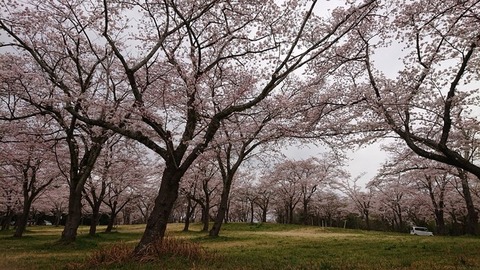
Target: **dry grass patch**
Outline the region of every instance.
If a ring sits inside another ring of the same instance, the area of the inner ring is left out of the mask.
[[[71,265],[70,269],[94,268],[94,269],[139,262],[140,263],[155,263],[167,259],[172,258],[184,260],[190,263],[195,262],[203,262],[217,259],[218,257],[216,253],[206,251],[200,244],[189,241],[190,240],[168,236],[163,239],[154,243],[147,248],[142,256],[143,257],[133,257],[133,245],[122,242],[107,246],[106,246],[95,251],[89,256],[84,264]]]

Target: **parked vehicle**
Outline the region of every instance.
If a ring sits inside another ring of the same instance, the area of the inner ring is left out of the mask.
[[[411,230],[410,229],[410,234],[415,235],[433,236],[433,233],[430,231],[425,227],[413,226]]]

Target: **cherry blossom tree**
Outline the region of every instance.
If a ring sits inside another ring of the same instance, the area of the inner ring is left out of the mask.
[[[207,0],[194,2],[186,1],[167,2],[108,1],[67,3],[54,1],[35,1],[25,6],[3,3],[0,30],[9,35],[12,41],[6,45],[18,48],[22,56],[36,64],[56,90],[54,96],[62,100],[63,106],[73,117],[91,125],[103,127],[139,141],[159,155],[165,162],[161,185],[143,236],[135,252],[140,255],[150,243],[164,236],[167,221],[178,194],[180,179],[213,139],[224,119],[255,106],[281,85],[287,77],[316,59],[324,57],[324,63],[334,63],[336,47],[375,7],[373,0],[350,8],[338,9],[327,20],[314,16],[312,11],[317,1],[306,6],[296,1],[288,1],[280,7],[272,1],[243,1],[233,4],[229,1]],[[92,138],[92,147],[87,153],[99,153],[107,138],[102,129],[94,129],[97,133]],[[72,226],[68,226],[63,238],[73,235]],[[337,66],[333,64],[325,66],[325,73]],[[88,177],[87,173],[79,182],[83,183]],[[93,164],[95,158],[91,157],[88,163]],[[71,211],[69,218],[76,216]]]
[[[323,190],[315,194],[312,203],[312,207],[314,210],[314,220],[312,220],[312,225],[327,226],[333,227],[334,226],[346,226],[345,220],[347,203],[345,202],[345,198],[333,190]]]
[[[210,230],[209,235],[214,237],[218,236],[227,211],[231,187],[238,171],[241,165],[259,153],[257,149],[279,138],[278,132],[268,127],[274,117],[268,112],[259,110],[254,112],[246,111],[241,115],[236,115],[223,122],[216,140],[213,145],[220,173],[223,183],[220,202],[212,229]],[[259,151],[263,154],[269,151],[267,147]],[[253,207],[253,201],[251,203]]]
[[[363,40],[365,50],[359,61],[351,62],[350,70],[355,72],[351,79],[345,78],[343,85],[350,85],[352,90],[366,98],[358,108],[362,113],[356,124],[366,130],[380,131],[380,134],[393,134],[402,140],[417,155],[459,168],[480,178],[480,168],[475,159],[475,152],[479,145],[478,92],[478,73],[476,68],[479,61],[478,44],[480,40],[476,28],[479,22],[478,14],[480,6],[477,1],[444,1],[440,2],[426,1],[399,1],[385,6],[386,13],[371,22],[370,28],[356,32],[359,40]],[[379,49],[388,48],[394,40],[404,48],[403,66],[399,66],[395,79],[388,77],[385,70],[375,62],[375,54]]]
[[[320,158],[313,157],[303,160],[287,160],[278,164],[273,170],[270,178],[275,188],[276,200],[282,203],[285,209],[286,223],[294,223],[294,215],[298,204],[302,204],[301,220],[304,224],[308,223],[307,218],[309,214],[309,205],[314,194],[331,182],[336,181],[338,177],[342,177],[344,173],[341,169],[341,165],[334,155],[325,155]]]
[[[203,225],[202,231],[207,232],[209,228],[209,223],[211,219],[210,215],[210,211],[213,206],[212,203],[214,197],[216,197],[219,192],[220,181],[218,171],[219,171],[218,166],[214,160],[214,153],[209,151],[203,154],[190,168],[182,182],[181,193],[189,200],[190,200],[201,206],[201,221]],[[188,228],[188,223],[189,213],[187,213],[184,230]],[[188,210],[192,211],[193,209]]]
[[[446,192],[451,189],[452,183],[459,181],[459,191],[464,199],[467,212],[465,227],[466,232],[474,235],[478,221],[478,215],[474,205],[470,190],[469,177],[463,170],[432,160],[426,159],[417,155],[411,150],[405,148],[398,144],[394,144],[386,148],[393,154],[390,161],[385,163],[380,173],[382,175],[400,175],[416,184],[420,191],[427,191],[435,218],[438,234],[447,234],[444,218],[446,200]]]
[[[4,189],[9,197],[14,194],[8,194],[9,187],[18,189],[16,193],[21,194],[21,199],[22,211],[18,216],[16,222],[16,230],[13,237],[21,237],[26,228],[33,204],[38,197],[50,187],[53,182],[59,181],[61,174],[55,165],[55,157],[52,150],[55,142],[48,134],[49,130],[42,116],[37,116],[36,119],[25,119],[13,126],[19,129],[14,130],[10,130],[9,134],[4,135],[0,143],[2,147],[2,155],[0,158],[0,164],[3,177],[3,181]]]
[[[372,200],[374,199],[372,189],[368,188],[364,190],[362,188],[358,183],[364,174],[358,176],[351,181],[347,178],[341,179],[332,185],[336,187],[341,191],[349,198],[353,201],[355,207],[361,215],[365,222],[367,231],[371,229],[370,218],[370,212],[373,206]]]
[[[70,167],[64,176],[68,179],[70,189],[68,213],[64,230],[60,239],[64,242],[68,243],[76,240],[77,230],[81,220],[82,198],[82,192],[86,181],[89,177],[92,169],[105,141],[111,136],[111,132],[104,129],[87,125],[80,123],[76,117],[69,114],[62,108],[66,101],[55,95],[55,89],[59,86],[45,80],[39,69],[17,55],[0,55],[2,59],[0,75],[4,84],[2,90],[2,101],[6,104],[8,109],[2,115],[1,119],[5,121],[16,121],[37,115],[48,115],[48,120],[44,120],[51,128],[50,132],[57,141],[63,141],[69,149],[66,155],[60,147],[62,153],[56,155],[68,158]],[[64,89],[69,90],[68,86],[63,85]],[[36,54],[43,49],[37,48]],[[61,162],[65,161],[60,158]],[[77,106],[77,110],[81,109]]]
[[[110,162],[110,166],[102,168],[103,174],[107,179],[106,194],[102,201],[108,210],[109,221],[105,232],[111,232],[115,223],[117,215],[130,204],[138,198],[140,198],[145,187],[148,187],[152,179],[158,178],[160,174],[159,170],[151,170],[151,166],[158,162],[149,158],[149,152],[142,146],[137,143],[131,141],[124,138],[119,138],[108,145],[108,149],[105,154],[105,158]]]
[[[269,180],[269,175],[267,174],[263,174],[260,178],[258,183],[255,187],[256,194],[254,202],[257,207],[260,208],[261,214],[260,213],[261,219],[260,217],[261,222],[267,222],[267,216],[269,212],[269,208],[273,199],[274,194],[274,190],[271,188]]]
[[[54,217],[53,225],[58,226],[60,225],[64,216],[68,211],[68,203],[69,199],[68,197],[69,191],[68,193],[69,188],[66,182],[64,180],[63,183],[59,183],[53,186],[53,188],[46,191],[38,201],[42,201],[45,206],[50,210],[50,212]]]

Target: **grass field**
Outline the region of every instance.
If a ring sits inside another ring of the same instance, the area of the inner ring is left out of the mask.
[[[270,269],[451,269],[480,269],[480,237],[424,237],[402,234],[301,226],[272,224],[228,224],[224,226],[220,237],[212,239],[199,232],[200,225],[193,225],[190,232],[181,232],[183,224],[170,224],[168,228],[169,235],[181,239],[187,239],[200,245],[211,255],[206,259],[189,260],[183,257],[164,257],[160,261],[148,262],[126,262],[119,264],[96,266],[89,267],[95,269]],[[105,234],[101,233],[94,237],[87,236],[88,227],[80,227],[77,243],[68,246],[57,244],[62,229],[49,226],[30,227],[24,238],[16,239],[11,237],[13,231],[0,233],[0,269],[85,269],[91,265],[87,262],[94,252],[121,243],[133,248],[143,232],[143,226],[138,225],[119,226],[117,233]]]

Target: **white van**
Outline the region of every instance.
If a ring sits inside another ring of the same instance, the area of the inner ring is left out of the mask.
[[[411,230],[410,229],[410,234],[414,235],[418,235],[433,236],[433,233],[429,231],[428,230],[426,227],[423,227],[413,226]]]

